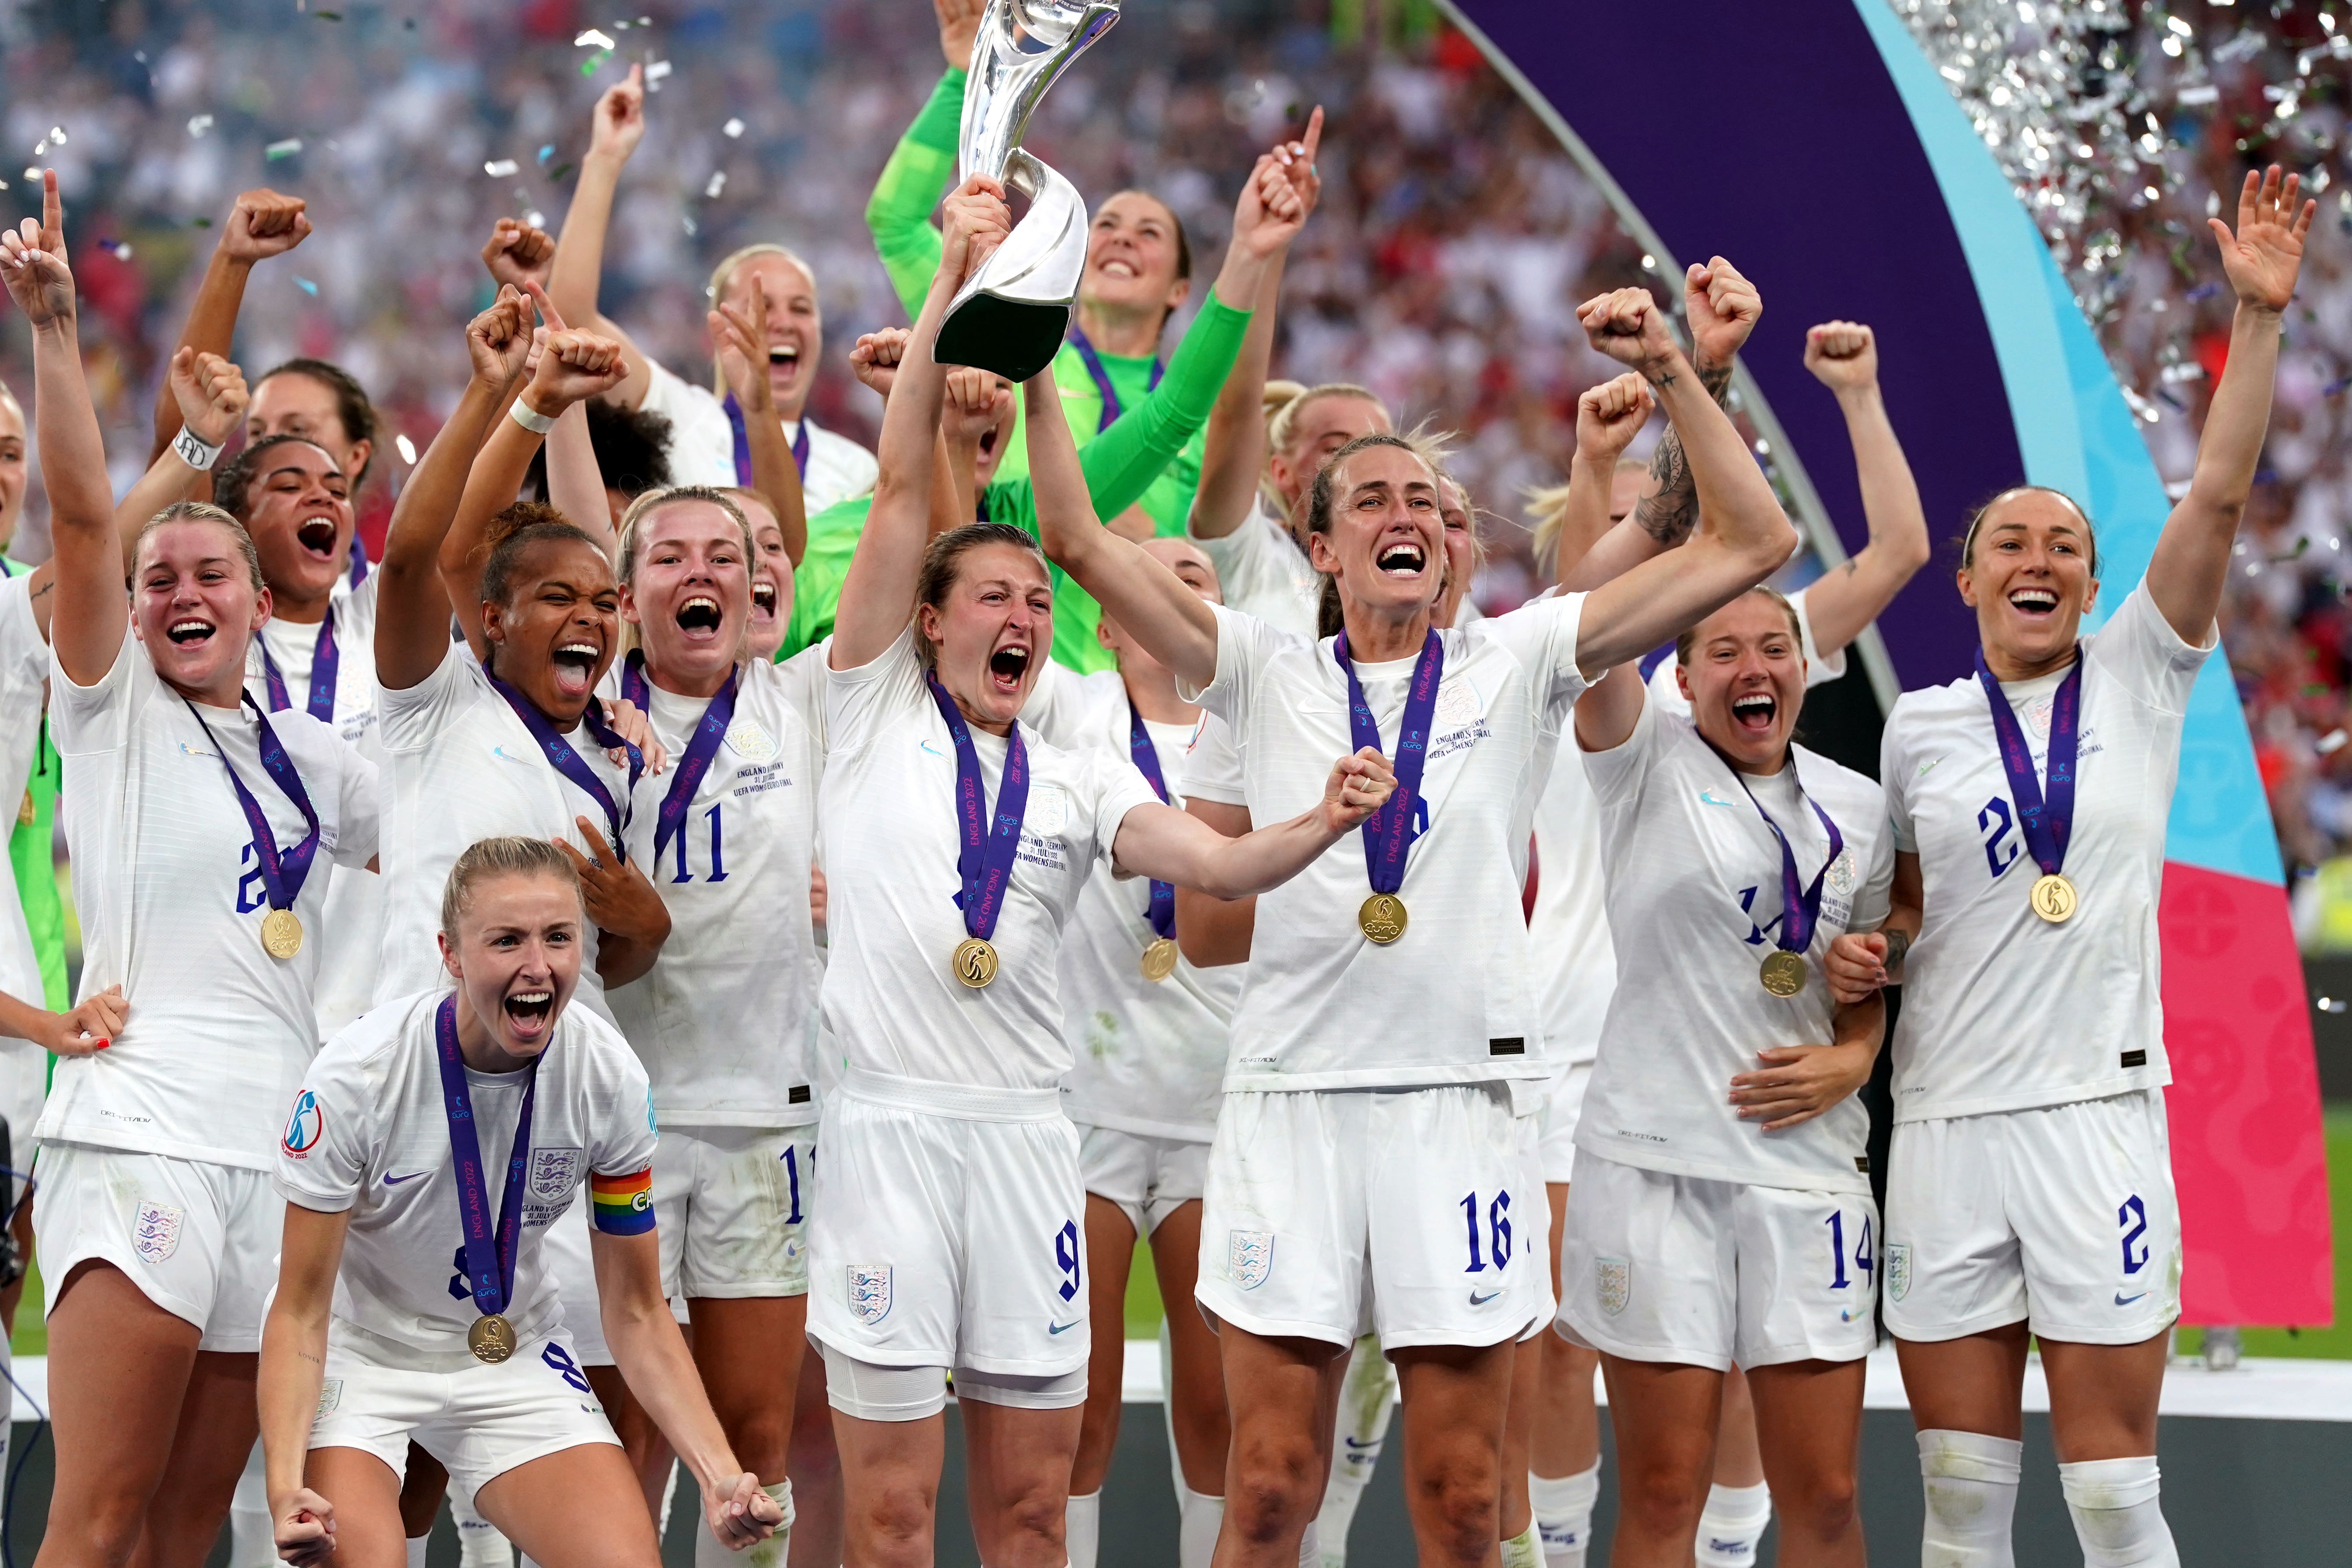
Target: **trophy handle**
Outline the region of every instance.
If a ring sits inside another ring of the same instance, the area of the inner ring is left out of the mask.
[[[1003,180],[1036,106],[1070,64],[1119,17],[1119,0],[990,0],[975,37],[959,134],[959,184],[978,173]]]
[[[1087,257],[1087,216],[1082,198],[1066,178],[1025,151],[1015,147],[1007,156],[1003,183],[1030,199],[1030,208],[1003,242],[961,287],[943,319],[933,345],[939,363],[975,365],[1022,384],[1045,368],[1059,352]]]

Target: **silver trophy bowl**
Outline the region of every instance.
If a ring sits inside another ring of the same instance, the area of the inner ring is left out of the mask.
[[[1018,383],[1031,378],[1050,364],[1061,346],[1086,259],[1088,213],[1070,182],[1018,145],[1039,102],[1074,59],[1118,18],[1119,0],[991,0],[977,36],[965,95],[960,135],[959,184],[977,173],[997,179],[1030,204],[1007,237],[960,289],[940,325],[933,349],[939,363],[982,367]]]

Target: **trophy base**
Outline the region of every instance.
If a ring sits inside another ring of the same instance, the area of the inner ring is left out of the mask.
[[[1009,300],[981,291],[954,306],[940,326],[934,345],[935,359],[941,364],[967,365],[990,371],[1016,384],[1024,383],[1050,365],[1061,348],[1071,315],[1067,305]]]

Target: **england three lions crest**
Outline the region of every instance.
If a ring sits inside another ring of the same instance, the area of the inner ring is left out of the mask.
[[[847,1291],[850,1309],[858,1320],[869,1325],[878,1323],[887,1316],[893,1304],[893,1265],[847,1265]]]
[[[1885,1269],[1884,1283],[1889,1297],[1896,1302],[1906,1299],[1912,1281],[1912,1255],[1909,1244],[1897,1243],[1886,1246],[1884,1254]]]
[[[533,1150],[530,1181],[531,1194],[534,1197],[551,1201],[569,1195],[578,1183],[582,1167],[583,1150],[577,1148],[538,1148]]]
[[[1628,1259],[1612,1258],[1596,1258],[1595,1262],[1595,1280],[1598,1301],[1602,1312],[1612,1317],[1621,1314],[1629,1303],[1631,1291],[1631,1265]]]
[[[183,1232],[184,1212],[181,1208],[142,1200],[138,1205],[133,1226],[134,1251],[143,1262],[155,1266],[166,1261],[176,1252]]]
[[[1229,1231],[1228,1276],[1235,1285],[1244,1289],[1253,1289],[1263,1284],[1271,1274],[1275,1239],[1273,1233],[1234,1229]]]

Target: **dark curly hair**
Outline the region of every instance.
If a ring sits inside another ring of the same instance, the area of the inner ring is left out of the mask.
[[[673,431],[669,417],[641,408],[630,409],[602,396],[586,400],[585,410],[591,443],[604,484],[630,499],[673,484],[669,453]],[[525,481],[535,494],[547,497],[546,456],[543,446],[533,457]]]
[[[214,470],[214,503],[243,523],[251,521],[252,483],[264,467],[258,458],[275,447],[290,444],[310,445],[332,459],[325,448],[310,437],[283,433],[264,437],[248,444]]]

